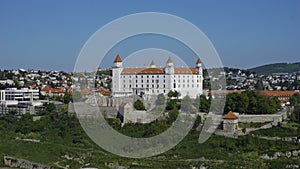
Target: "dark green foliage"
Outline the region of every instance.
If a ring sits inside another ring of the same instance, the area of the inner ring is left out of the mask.
[[[171,124],[176,120],[179,113],[180,112],[176,109],[172,109],[168,114],[169,117],[168,118],[167,123],[170,124]]]
[[[172,98],[173,97],[177,98],[181,95],[180,94],[178,91],[174,90],[175,91],[171,90],[170,90],[167,95],[168,95],[169,98]]]
[[[139,100],[139,99],[135,101],[134,104],[134,108],[137,110],[146,110],[144,104],[141,100]]]
[[[255,87],[256,90],[264,90],[264,86],[262,81],[260,80],[258,80],[254,87]]]
[[[67,104],[71,101],[74,101],[72,100],[72,96],[69,92],[65,92],[63,99],[65,104]]]
[[[292,64],[286,63],[278,63],[265,65],[250,69],[248,71],[255,72],[258,74],[266,74],[279,73],[290,73],[299,71],[300,63],[300,62],[296,63],[290,63]]]
[[[272,114],[277,112],[280,108],[280,101],[275,97],[268,97],[259,95],[253,91],[244,91],[246,92],[238,93],[236,92],[228,94],[226,97],[225,114],[229,111],[233,111],[241,113],[254,114]]]
[[[48,103],[50,104],[46,104],[46,110],[49,112],[54,112],[56,109],[56,107],[54,103]]]

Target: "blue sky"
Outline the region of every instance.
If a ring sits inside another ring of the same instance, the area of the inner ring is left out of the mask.
[[[213,43],[224,65],[231,67],[249,68],[269,63],[284,62],[300,62],[300,1],[257,0],[249,1],[180,1],[173,0],[157,1],[131,0],[133,1],[98,1],[94,0],[84,1],[61,1],[57,0],[49,1],[34,1],[0,0],[0,69],[15,69],[19,68],[32,69],[61,70],[72,71],[77,57],[81,49],[90,36],[101,27],[113,20],[126,15],[141,12],[161,12],[176,15],[189,21],[194,24],[204,32]],[[103,66],[110,66],[108,63]]]

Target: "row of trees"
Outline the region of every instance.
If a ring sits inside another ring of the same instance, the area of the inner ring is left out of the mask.
[[[277,97],[268,97],[260,95],[253,91],[244,91],[246,92],[238,93],[236,92],[228,94],[226,97],[225,113],[226,112],[231,111],[240,112],[238,113],[257,114],[272,114],[277,112],[280,108],[280,102]]]
[[[290,99],[290,101],[289,99],[291,105],[294,106],[294,111],[291,116],[291,120],[300,124],[300,95],[297,93],[293,95]],[[299,132],[300,134],[300,130],[299,128]]]
[[[241,93],[235,92],[226,95],[226,101],[224,113],[231,111],[242,113],[251,114],[272,114],[277,112],[281,107],[280,102],[277,97],[271,97],[263,96],[258,94],[254,91],[245,91]],[[195,107],[199,107],[199,112],[209,112],[211,101],[211,97],[207,97],[204,95],[200,95],[194,100],[190,99],[192,103]],[[168,99],[166,106],[166,110],[169,111],[176,109],[179,110],[181,105],[181,100],[177,97],[181,94],[176,91],[171,91],[167,94],[169,98],[176,98],[178,99]],[[143,103],[139,100],[136,100],[134,107],[138,110],[145,110]],[[300,103],[300,96],[298,95],[290,99],[293,104]],[[163,104],[164,100],[163,95],[158,97],[157,103]]]

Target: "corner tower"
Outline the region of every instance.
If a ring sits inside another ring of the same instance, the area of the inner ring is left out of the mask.
[[[117,55],[114,61],[114,65],[112,69],[112,95],[118,97],[120,92],[121,92],[121,79],[120,81],[122,71],[123,69],[122,64],[122,60],[120,56],[118,55]]]

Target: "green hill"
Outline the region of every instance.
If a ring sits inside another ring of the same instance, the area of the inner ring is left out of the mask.
[[[248,70],[252,72],[256,72],[258,74],[264,74],[281,73],[289,73],[296,72],[300,71],[300,62],[296,62],[298,63],[278,63],[265,65],[249,69]]]

